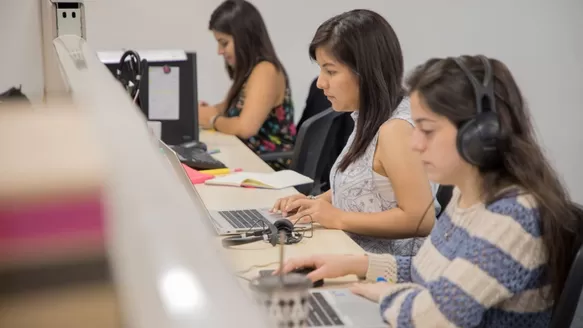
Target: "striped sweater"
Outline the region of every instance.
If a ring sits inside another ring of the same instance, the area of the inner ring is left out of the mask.
[[[446,210],[436,222],[435,226],[415,257],[369,254],[369,266],[366,279],[375,281],[380,275],[394,282],[379,300],[381,315],[394,328],[417,327],[501,327],[526,328],[547,327],[551,318],[552,302],[542,297],[551,288],[544,276],[547,260],[547,253],[541,237],[540,218],[531,197],[515,194],[499,200],[487,206],[479,204],[467,209],[458,208],[459,191],[456,189]]]

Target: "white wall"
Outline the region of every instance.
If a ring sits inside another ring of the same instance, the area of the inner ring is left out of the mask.
[[[318,72],[317,66],[309,61],[307,47],[318,25],[331,16],[356,7],[373,9],[385,16],[395,29],[401,40],[408,70],[432,56],[483,53],[501,59],[511,68],[530,104],[540,136],[557,168],[561,172],[575,199],[583,203],[583,173],[579,167],[583,157],[578,151],[583,149],[583,134],[580,127],[583,121],[583,0],[494,0],[486,1],[446,0],[437,1],[427,0],[310,0],[251,0],[262,13],[276,48],[290,76],[297,111],[296,120],[300,118],[309,84]],[[199,98],[213,102],[223,98],[229,85],[221,60],[216,54],[216,45],[207,27],[210,14],[221,0],[85,0],[86,8],[88,41],[97,50],[128,48],[179,48],[198,51]],[[40,35],[36,0],[0,0],[0,40],[2,45],[12,41],[15,51],[0,50],[2,59],[0,69],[0,89],[12,84],[23,83],[26,91],[37,91],[42,80],[40,72],[40,60],[35,54],[40,48],[40,43],[32,39],[35,32]],[[8,41],[13,34],[18,40]]]
[[[41,42],[40,4],[35,0],[0,0],[0,93],[12,87],[22,85],[24,93],[34,102],[42,101],[43,87],[42,58],[39,54],[42,52]]]

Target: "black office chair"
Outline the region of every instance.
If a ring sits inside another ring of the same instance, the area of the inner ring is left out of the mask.
[[[577,252],[572,263],[569,273],[564,285],[563,290],[559,299],[555,304],[551,321],[549,328],[566,328],[570,327],[575,316],[583,288],[583,247],[580,240],[576,241]],[[583,206],[574,203],[574,210],[579,220],[579,228],[581,231],[581,222],[583,222]]]
[[[450,185],[439,185],[438,189],[436,193],[436,198],[439,203],[441,207],[440,213],[436,213],[436,217],[440,217],[439,216],[445,209],[449,203],[451,199],[454,187]]]
[[[297,136],[293,152],[280,152],[261,154],[260,158],[265,161],[271,161],[280,158],[291,158],[291,164],[290,169],[306,176],[314,180],[313,184],[298,186],[296,188],[299,192],[308,195],[321,193],[321,188],[320,181],[323,169],[322,161],[327,160],[329,156],[326,156],[326,143],[330,136],[335,133],[334,126],[337,126],[336,121],[343,113],[337,112],[330,108],[307,119],[302,125]]]

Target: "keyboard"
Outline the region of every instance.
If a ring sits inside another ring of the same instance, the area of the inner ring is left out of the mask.
[[[308,326],[311,327],[341,326],[345,325],[340,318],[340,317],[334,310],[321,293],[317,292],[312,292],[308,301],[309,307]]]
[[[241,228],[239,229],[248,228],[262,228],[266,226],[265,221],[267,220],[256,210],[235,210],[233,211],[219,211],[218,213],[224,218],[235,228]]]
[[[178,146],[173,146],[172,148],[178,156],[180,161],[190,167],[197,170],[215,169],[226,168],[225,164],[214,158],[204,150],[199,148],[193,148],[189,149]]]

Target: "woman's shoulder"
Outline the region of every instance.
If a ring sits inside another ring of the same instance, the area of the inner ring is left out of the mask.
[[[277,77],[281,73],[279,68],[273,63],[269,61],[265,60],[263,60],[254,65],[249,74],[249,78],[256,76]]]
[[[387,138],[395,138],[398,140],[405,135],[409,134],[411,132],[411,128],[414,126],[411,114],[410,103],[409,97],[404,97],[401,101],[397,107],[393,112],[390,118],[380,126],[379,131],[380,137]]]
[[[508,188],[504,191],[500,193],[498,197],[493,201],[485,206],[485,209],[490,213],[497,216],[503,216],[515,222],[522,229],[535,237],[539,237],[542,233],[541,228],[540,216],[535,198],[532,194],[517,187],[515,188]]]
[[[414,124],[411,114],[411,109],[410,98],[406,96],[405,96],[394,110],[391,116],[385,124],[389,123],[395,120],[401,120],[406,122],[410,124],[409,125],[413,126]]]
[[[287,77],[283,68],[279,68],[273,63],[267,60],[263,60],[253,66],[249,75],[245,82],[246,86],[251,85],[258,84],[263,85],[267,84],[277,86],[283,83],[287,88]]]

